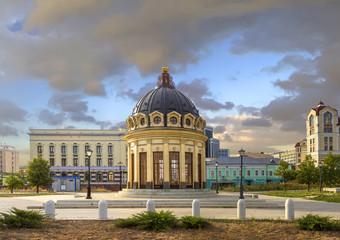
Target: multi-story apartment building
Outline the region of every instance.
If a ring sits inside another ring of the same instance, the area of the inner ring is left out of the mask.
[[[286,150],[286,151],[281,153],[280,156],[280,160],[287,162],[291,165],[295,165],[296,163],[296,154],[295,149],[293,150]]]
[[[123,166],[123,170],[126,171],[127,159],[127,147],[126,142],[123,137],[126,132],[126,129],[112,130],[87,130],[65,129],[30,129],[29,135],[30,137],[30,160],[40,155],[44,159],[48,160],[51,166],[51,176],[80,176],[83,182],[87,177],[88,165],[90,161],[91,173],[91,180],[93,185],[109,185],[114,184],[120,181],[121,174],[119,170],[119,166]],[[86,154],[87,149],[93,150],[90,160]],[[123,183],[126,179],[126,174],[125,172]]]
[[[15,173],[19,172],[19,153],[15,148],[15,147],[7,145],[0,145],[0,172],[3,173]]]
[[[297,171],[301,163],[305,158],[307,154],[307,139],[304,139],[303,141],[297,142],[295,146],[296,163],[295,165]]]
[[[213,159],[218,157],[219,156],[220,142],[218,139],[214,138],[213,137],[213,128],[208,126],[207,125],[204,131],[205,135],[208,136],[208,140],[206,142],[206,158],[213,158]]]
[[[329,106],[324,105],[324,104],[321,100],[317,107],[310,109],[306,119],[307,143],[307,154],[310,154],[315,161],[316,165],[321,162],[327,155],[330,151],[334,154],[340,154],[339,141],[340,125],[340,121],[337,110]]]

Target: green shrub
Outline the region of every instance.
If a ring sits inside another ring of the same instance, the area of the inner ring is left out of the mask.
[[[43,226],[46,219],[44,214],[34,210],[22,210],[14,207],[8,211],[10,212],[8,213],[0,213],[0,222],[1,224],[6,226],[9,228],[38,228]]]
[[[171,211],[161,211],[158,213],[154,211],[147,211],[133,215],[131,218],[123,219],[118,219],[115,223],[116,226],[125,228],[134,227],[141,229],[151,229],[156,231],[167,230],[177,226],[178,224],[178,219],[173,215]]]
[[[339,230],[339,222],[330,220],[330,217],[326,216],[327,217],[322,217],[318,215],[309,214],[305,216],[298,219],[297,220],[298,226],[296,226],[300,229],[312,231],[314,230],[319,231],[336,229]]]
[[[203,228],[211,225],[211,223],[204,219],[200,217],[190,216],[185,216],[180,219],[182,223],[182,226],[187,229],[192,228]]]

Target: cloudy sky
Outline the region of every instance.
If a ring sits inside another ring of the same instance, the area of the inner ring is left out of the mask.
[[[221,147],[231,149],[231,153],[236,153],[242,147],[251,152],[268,152],[290,149],[305,136],[305,119],[307,112],[321,100],[327,105],[340,109],[340,0],[170,0],[166,1],[152,0],[137,1],[133,0],[1,0],[0,17],[0,142],[15,146],[21,153],[21,159],[28,159],[29,139],[27,133],[30,128],[54,128],[113,129],[123,125],[139,98],[155,87],[157,79],[166,58],[166,62],[177,88],[193,100],[207,124],[214,127],[215,137],[221,139]]]

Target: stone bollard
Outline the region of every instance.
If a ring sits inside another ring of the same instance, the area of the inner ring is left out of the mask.
[[[107,204],[106,200],[100,200],[98,204],[98,208],[99,218],[100,219],[102,220],[107,219]]]
[[[46,218],[51,219],[55,219],[55,202],[52,200],[48,200],[47,202],[46,200],[45,207],[45,214]]]
[[[244,199],[239,199],[239,201],[237,203],[237,217],[238,219],[242,219],[246,217],[246,203]]]
[[[155,204],[154,200],[150,199],[149,199],[146,204],[146,210],[149,211],[155,211]]]
[[[287,199],[285,203],[285,218],[286,220],[290,220],[294,219],[294,203],[292,199]]]
[[[196,199],[194,199],[192,203],[192,216],[196,217],[200,217],[200,201]]]

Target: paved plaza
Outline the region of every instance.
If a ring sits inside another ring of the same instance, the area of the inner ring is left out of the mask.
[[[8,198],[0,198],[0,212],[4,212],[13,207],[23,209],[27,209],[28,206],[41,206],[48,200],[85,200],[86,193],[75,193],[77,194],[53,195],[49,195]],[[309,213],[317,214],[323,216],[330,216],[335,219],[340,219],[340,203],[332,203],[294,198],[295,217],[298,218]],[[98,219],[98,208],[76,208],[74,209],[56,209],[56,219]],[[246,210],[246,218],[267,219],[284,219],[284,208],[250,208]],[[205,218],[218,219],[236,219],[236,208],[201,208],[201,216]],[[126,218],[131,216],[136,213],[144,211],[146,208],[108,208],[108,219]],[[189,215],[191,215],[191,208],[156,208],[157,211],[164,210],[170,210],[178,217]],[[116,196],[116,193],[92,193],[92,198],[100,200],[102,199],[109,200],[119,199],[124,200],[124,198]],[[283,206],[287,198],[259,195],[259,199],[263,199],[269,202],[276,202]],[[223,193],[225,192],[219,194],[215,199],[226,199],[229,197],[235,197],[236,193]]]

